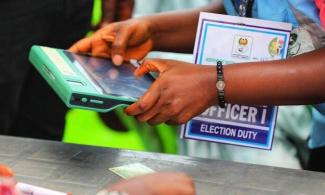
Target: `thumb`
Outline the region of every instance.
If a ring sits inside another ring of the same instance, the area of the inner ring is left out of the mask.
[[[146,59],[141,65],[141,66],[136,69],[134,73],[134,75],[139,77],[144,75],[150,72],[155,72],[162,73],[166,71],[169,67],[169,65],[168,60],[158,59]]]

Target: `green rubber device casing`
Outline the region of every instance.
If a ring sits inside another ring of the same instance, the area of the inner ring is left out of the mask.
[[[124,97],[104,94],[99,92],[91,81],[85,77],[81,71],[65,56],[62,49],[58,49],[34,45],[31,49],[29,55],[29,60],[65,104],[70,108],[75,108],[91,110],[99,112],[107,112],[119,107],[125,107],[138,100],[131,97]],[[49,52],[55,56],[49,56]],[[52,59],[55,57],[55,60]]]

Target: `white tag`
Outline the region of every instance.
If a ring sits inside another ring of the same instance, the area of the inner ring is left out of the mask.
[[[70,195],[70,193],[66,193],[52,190],[45,188],[40,187],[31,185],[29,184],[21,183],[17,183],[16,188],[20,193],[20,194],[25,195]]]

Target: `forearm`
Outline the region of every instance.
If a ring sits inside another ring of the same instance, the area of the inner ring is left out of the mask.
[[[163,51],[191,53],[193,50],[195,40],[195,36],[198,22],[199,13],[204,11],[205,12],[224,13],[223,4],[221,0],[220,2],[214,3],[207,6],[196,9],[183,11],[168,12],[149,16],[142,18],[149,22],[150,29],[153,36],[154,46],[153,50],[159,51]]]
[[[251,63],[244,63],[240,65],[230,65],[224,66],[224,73],[226,85],[225,93],[227,102],[250,105],[280,105],[303,104],[313,104],[323,102],[325,101],[325,48],[319,50],[301,55],[290,59],[285,60]]]

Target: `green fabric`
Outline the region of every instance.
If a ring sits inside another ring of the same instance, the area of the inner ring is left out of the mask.
[[[67,113],[66,120],[66,124],[63,142],[89,145],[106,147],[121,148],[139,150],[145,150],[145,147],[142,141],[138,132],[135,128],[130,128],[129,132],[119,132],[114,130],[107,127],[98,116],[99,115],[95,112],[83,110],[73,109]]]
[[[130,149],[147,151],[171,153],[176,153],[176,132],[174,127],[163,125],[152,127],[145,123],[138,123],[133,116],[131,117],[124,114],[123,109],[118,109],[114,111],[126,126],[128,130],[127,132],[121,132],[110,128],[105,125],[96,112],[76,109],[72,109],[67,113],[66,120],[66,124],[63,142],[106,147]]]

